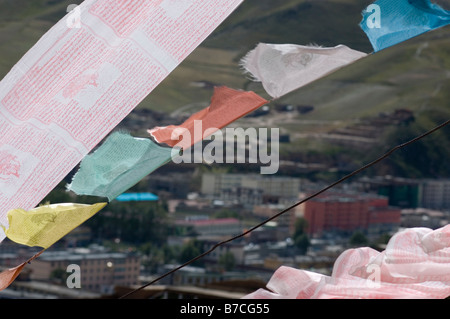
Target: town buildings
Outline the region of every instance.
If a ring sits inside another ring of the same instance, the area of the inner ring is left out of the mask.
[[[140,271],[140,257],[133,254],[114,252],[94,251],[85,248],[81,249],[70,249],[54,251],[46,251],[28,266],[31,272],[30,279],[38,281],[48,281],[52,279],[57,279],[57,273],[69,274],[68,269],[69,265],[74,265],[80,270],[79,277],[82,289],[89,291],[108,294],[112,292],[115,286],[131,286],[138,283]]]
[[[202,177],[201,193],[208,198],[216,198],[231,203],[240,204],[249,207],[268,203],[275,204],[292,202],[296,200],[301,189],[301,178],[278,176],[265,176],[254,174],[204,174]]]
[[[450,179],[414,179],[389,176],[379,176],[375,177],[362,177],[359,181],[361,191],[377,193],[388,197],[390,205],[406,208],[425,208],[443,210],[450,210]]]
[[[184,229],[187,231],[192,231],[196,234],[200,236],[235,236],[241,234],[243,230],[242,223],[238,219],[234,218],[210,218],[202,216],[193,217],[175,221],[175,225]]]
[[[433,209],[450,210],[450,179],[425,179],[421,181],[421,207]]]
[[[445,200],[447,195],[447,180],[420,180],[389,177],[363,178],[355,183],[328,191],[281,215],[239,239],[218,247],[202,258],[202,266],[186,267],[161,281],[165,291],[184,291],[181,287],[215,287],[227,282],[246,282],[254,280],[266,283],[275,269],[283,265],[330,274],[335,260],[341,252],[349,247],[349,238],[356,232],[362,232],[371,243],[385,234],[390,235],[404,227],[423,227],[436,228],[448,223],[449,215]],[[178,194],[168,201],[168,214],[170,221],[176,228],[185,230],[168,237],[167,246],[180,247],[194,238],[201,252],[205,252],[220,242],[239,235],[261,222],[270,218],[324,186],[298,178],[278,176],[274,177],[248,174],[204,174],[199,185],[199,192],[184,197]],[[77,294],[96,298],[113,293],[119,289],[129,289],[147,282],[149,277],[154,278],[178,266],[175,260],[159,265],[156,273],[144,264],[154,255],[145,256],[96,248],[88,245],[92,237],[86,225],[77,229],[26,267],[26,280],[17,280],[5,293],[9,299],[40,292],[40,296],[76,298]],[[300,216],[305,219],[308,226],[307,233],[311,243],[305,255],[295,249],[293,238],[295,223]],[[17,257],[17,245],[9,246],[3,243],[0,257],[3,267],[15,267],[27,254]],[[64,283],[68,265],[76,265],[80,267],[81,290],[68,289]],[[233,255],[228,270],[223,257]],[[442,207],[434,209],[421,206]],[[172,193],[168,187],[164,193]],[[59,290],[54,286],[59,281]],[[73,247],[91,247],[81,249]]]

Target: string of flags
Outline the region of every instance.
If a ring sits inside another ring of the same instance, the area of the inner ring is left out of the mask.
[[[58,204],[35,207],[70,171],[80,163],[80,168],[67,188],[77,194],[105,197],[110,201],[116,198],[151,173],[208,136],[270,102],[255,93],[224,87],[216,87],[209,107],[194,114],[183,123],[149,129],[147,138],[136,138],[122,132],[110,132],[156,87],[228,16],[241,4],[243,0],[124,1],[87,0],[79,6],[81,14],[79,28],[68,28],[65,19],[57,23],[12,69],[0,83],[0,212],[0,223],[4,231],[3,236],[23,245],[47,248],[105,207],[107,203],[91,205],[71,204]],[[369,55],[352,49],[344,45],[328,48],[317,46],[260,43],[241,60],[240,65],[256,81],[261,82],[268,95],[275,100],[285,95]],[[360,25],[372,44],[374,53],[450,23],[450,13],[427,0],[377,0],[373,11],[365,10]],[[287,273],[313,282],[324,282],[323,277],[306,276],[282,267],[274,276],[274,287],[285,284]],[[9,286],[24,267],[24,263],[0,274],[0,290]],[[307,297],[313,294],[304,292],[289,292],[289,296]],[[202,132],[195,132],[195,121],[202,121]],[[94,152],[89,153],[108,135],[106,139]],[[277,289],[279,298],[288,296]],[[375,258],[371,251],[362,253]],[[447,227],[440,234],[449,234]]]
[[[34,208],[51,191],[155,88],[240,4],[243,0],[188,0],[184,1],[86,0],[79,5],[79,27],[69,27],[65,17],[52,27],[19,61],[0,83],[0,175],[0,223],[6,225],[6,213],[11,209],[19,208],[27,210]]]

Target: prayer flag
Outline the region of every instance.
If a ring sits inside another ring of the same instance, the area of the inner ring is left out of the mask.
[[[397,44],[424,33],[444,26],[450,24],[450,11],[445,10],[436,4],[432,3],[428,0],[377,0],[363,12],[363,19],[360,25],[363,30],[367,35],[375,51],[376,52]]]
[[[29,211],[21,209],[14,209],[9,211],[7,215],[9,224],[5,231],[6,236],[11,240],[17,243],[29,246],[38,246],[46,249],[63,237],[68,233],[93,216],[104,207],[107,203],[101,203],[92,205],[76,204],[67,203],[69,204],[56,204],[41,206]]]
[[[19,265],[13,268],[7,269],[0,273],[0,291],[1,291],[9,287],[20,274],[27,264],[28,264],[40,255],[45,250],[42,250],[26,261]]]
[[[214,88],[214,93],[212,97],[210,106],[194,114],[180,125],[172,125],[165,127],[157,127],[148,131],[151,136],[159,143],[164,143],[173,147],[177,146],[184,150],[189,148],[196,143],[211,135],[216,131],[259,108],[269,102],[253,92],[249,92],[237,90],[222,86]]]
[[[306,85],[324,76],[367,55],[366,53],[353,50],[344,45],[328,48],[313,46],[305,46],[290,44],[272,44],[260,43],[255,49],[251,51],[242,59],[241,64],[244,69],[248,72],[255,81],[261,82],[266,92],[274,98],[278,98],[290,92]]]
[[[67,188],[79,195],[88,195],[93,196],[106,197],[111,201],[137,183],[150,173],[169,162],[172,158],[173,149],[168,147],[162,147],[153,142],[150,138],[135,138],[126,133],[118,132],[114,132],[106,140],[96,151],[84,158],[77,173],[75,174],[71,183]]]
[[[433,230],[426,228],[413,228],[404,230],[397,233],[390,239],[385,250],[380,252],[368,247],[345,250],[335,262],[331,276],[282,266],[274,274],[267,284],[267,289],[260,289],[244,297],[244,299],[359,299],[444,299],[450,296],[450,224],[442,228]]]

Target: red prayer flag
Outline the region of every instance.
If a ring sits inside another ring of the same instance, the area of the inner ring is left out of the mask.
[[[184,150],[192,146],[196,143],[211,135],[216,131],[224,127],[259,108],[269,102],[253,92],[237,90],[222,86],[214,88],[214,93],[212,97],[210,106],[194,114],[181,125],[172,125],[165,127],[157,127],[148,131],[153,138],[159,143],[164,143],[172,147],[179,146]],[[196,132],[196,121],[201,121],[201,132]],[[184,137],[190,137],[189,141],[182,138]]]

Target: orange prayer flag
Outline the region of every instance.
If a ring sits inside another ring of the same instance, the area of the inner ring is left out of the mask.
[[[25,266],[40,255],[44,250],[43,250],[38,253],[25,262],[13,268],[5,270],[4,271],[0,273],[0,291],[1,291],[9,287],[19,275]]]
[[[253,92],[237,90],[222,86],[214,88],[214,93],[212,97],[210,106],[194,114],[182,124],[178,126],[172,125],[165,127],[157,127],[148,131],[151,136],[159,143],[164,143],[172,147],[179,146],[184,150],[190,147],[196,143],[211,135],[216,131],[226,126],[240,118],[265,105],[268,101]],[[201,132],[195,131],[198,130],[197,121],[201,121]]]

